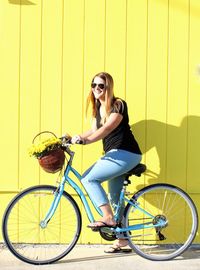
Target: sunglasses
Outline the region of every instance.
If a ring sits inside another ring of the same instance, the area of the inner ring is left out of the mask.
[[[97,86],[101,89],[104,89],[105,87],[105,85],[101,83],[100,84],[92,83],[91,82],[91,87],[94,88]]]

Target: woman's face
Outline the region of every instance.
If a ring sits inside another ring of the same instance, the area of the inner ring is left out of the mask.
[[[95,99],[104,100],[105,100],[105,94],[106,90],[105,81],[103,79],[99,77],[95,77],[91,85],[92,89]]]

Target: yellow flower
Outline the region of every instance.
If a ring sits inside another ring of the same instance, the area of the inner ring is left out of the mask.
[[[37,144],[31,144],[33,145],[29,148],[28,153],[30,156],[34,156],[38,158],[39,157],[48,152],[52,150],[60,147],[61,145],[61,141],[60,139],[55,137],[50,137],[52,138],[46,139],[42,141]]]

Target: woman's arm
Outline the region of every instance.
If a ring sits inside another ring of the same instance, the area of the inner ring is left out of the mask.
[[[91,135],[95,132],[92,128],[91,130],[89,130],[80,135],[81,138],[84,139],[85,139]]]
[[[108,119],[104,125],[100,128],[95,131],[86,137],[85,136],[83,137],[81,136],[83,139],[85,144],[89,144],[97,141],[104,138],[105,137],[110,133],[119,125],[123,118],[123,117],[121,114],[117,113],[111,113]],[[83,135],[85,135],[84,133]]]

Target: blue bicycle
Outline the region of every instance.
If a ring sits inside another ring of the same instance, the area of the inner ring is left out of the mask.
[[[75,246],[80,236],[82,224],[81,212],[77,203],[70,194],[65,191],[69,186],[73,188],[80,198],[82,202],[88,218],[90,222],[94,222],[94,217],[87,200],[84,192],[79,184],[71,178],[70,174],[73,174],[81,184],[81,176],[76,169],[72,167],[72,163],[75,153],[70,150],[70,141],[63,141],[62,147],[69,157],[61,180],[58,186],[44,185],[39,185],[28,188],[21,192],[11,201],[6,210],[3,219],[3,236],[6,244],[10,251],[18,258],[27,263],[39,265],[52,263],[59,260],[68,254]],[[129,178],[131,175],[138,176],[145,172],[147,166],[140,164],[126,174],[126,178],[120,194],[120,198],[114,214],[117,224],[116,228],[103,227],[99,231],[100,235],[105,239],[111,241],[117,238],[123,238],[128,240],[131,248],[138,254],[146,259],[155,260],[170,260],[182,254],[191,244],[195,237],[198,226],[198,216],[196,208],[191,198],[182,190],[175,186],[163,183],[155,184],[145,187],[132,195],[125,190],[131,182]],[[124,204],[126,205],[122,219],[120,214]],[[94,205],[97,212],[102,215],[100,209]]]

